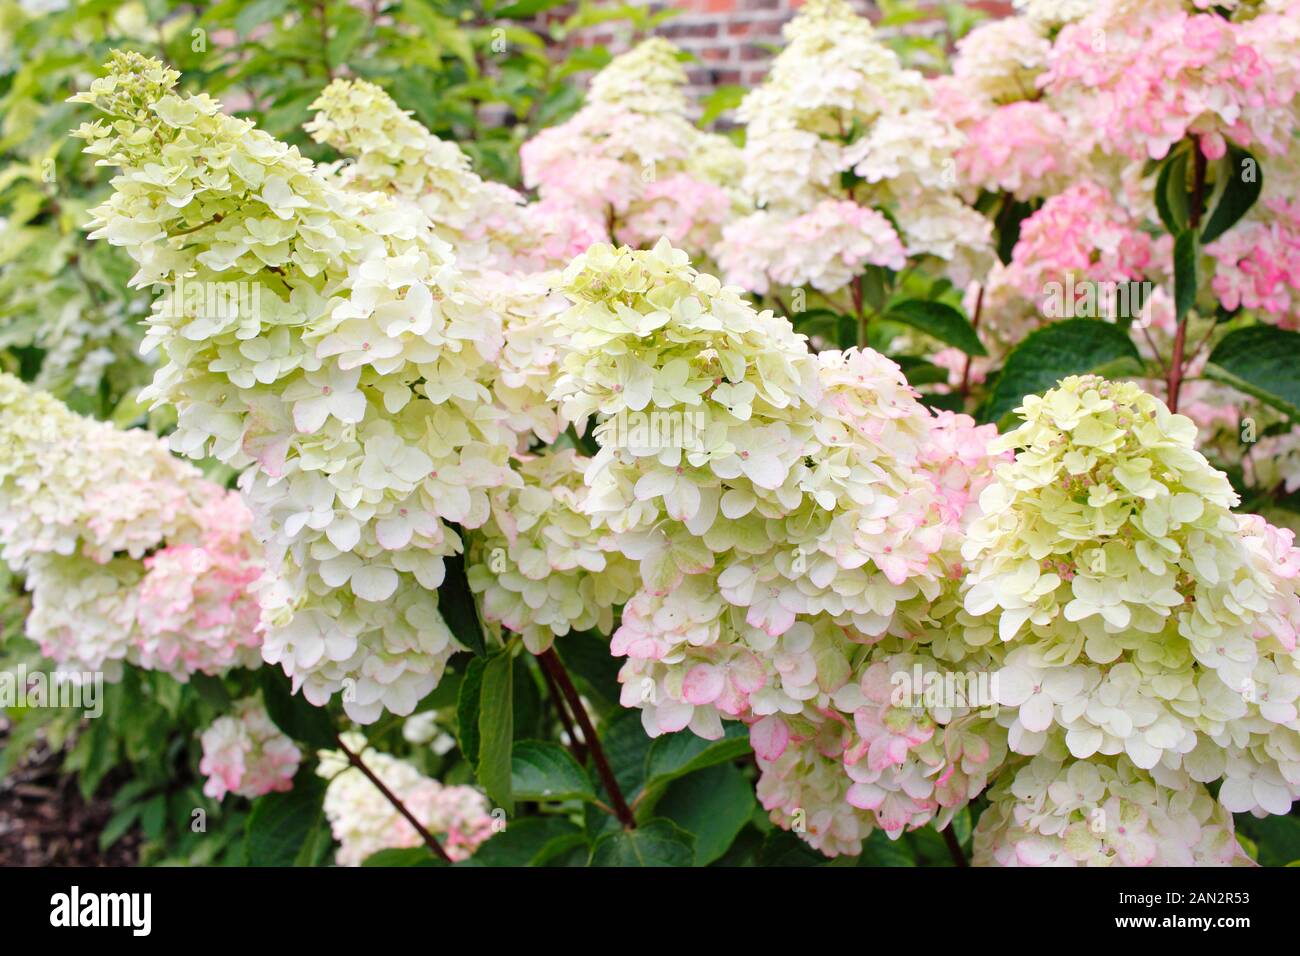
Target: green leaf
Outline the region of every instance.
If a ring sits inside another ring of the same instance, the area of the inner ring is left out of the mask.
[[[140,816],[141,829],[147,839],[156,841],[162,834],[166,824],[166,795],[160,793],[151,798],[143,807]]]
[[[1297,370],[1297,361],[1300,357],[1300,332],[1284,330],[1272,325],[1256,325],[1231,331],[1214,348],[1204,374],[1208,378],[1227,384],[1278,409],[1294,420],[1300,420],[1300,374]]]
[[[1220,171],[1222,190],[1212,212],[1201,233],[1201,243],[1207,244],[1215,240],[1239,221],[1257,201],[1262,189],[1262,171],[1258,163],[1250,153],[1230,144],[1227,155],[1223,158]]]
[[[911,848],[903,839],[891,840],[883,830],[875,829],[863,844],[863,850],[858,860],[858,866],[882,867],[914,867],[918,864]]]
[[[567,3],[569,0],[518,0],[496,12],[495,16],[511,19],[529,19],[542,12]]]
[[[703,127],[707,127],[712,123],[723,113],[738,107],[749,91],[748,87],[736,85],[722,85],[714,88],[712,92],[702,100],[702,114],[697,124]]]
[[[315,749],[334,749],[337,745],[336,734],[331,716],[326,709],[316,707],[306,700],[302,694],[291,694],[289,680],[277,667],[263,667],[258,671],[263,697],[267,712],[276,726],[293,740],[304,743]]]
[[[1177,235],[1174,248],[1174,263],[1175,307],[1177,319],[1180,323],[1195,304],[1197,289],[1197,264],[1198,246],[1195,233],[1187,229]]]
[[[621,830],[607,834],[598,839],[592,849],[589,865],[595,867],[635,866],[640,867],[688,867],[694,864],[694,838],[671,821],[664,819],[655,819],[633,830]]]
[[[255,0],[242,6],[234,20],[235,29],[241,36],[245,36],[255,28],[265,22],[282,14],[288,6],[288,0]]]
[[[1238,831],[1252,838],[1257,846],[1259,863],[1264,866],[1283,866],[1300,857],[1300,818],[1288,815],[1278,815],[1256,818],[1247,814],[1239,814],[1234,817]]]
[[[1155,203],[1160,219],[1171,235],[1177,236],[1185,230],[1188,220],[1188,199],[1186,177],[1188,154],[1184,149],[1168,157],[1161,167],[1155,190]]]
[[[462,555],[452,555],[444,558],[445,576],[443,583],[438,589],[438,608],[454,637],[477,656],[482,657],[487,653],[476,606],[467,579]]]
[[[113,815],[105,825],[99,836],[99,847],[101,852],[107,850],[129,831],[141,813],[142,804],[131,804]]]
[[[936,365],[924,359],[915,356],[903,355],[889,357],[898,365],[907,379],[908,383],[914,387],[933,384],[947,383],[949,379],[949,370]]]
[[[727,723],[722,737],[716,740],[705,740],[688,731],[666,734],[655,739],[646,757],[646,769],[647,787],[666,783],[690,773],[718,764],[732,761],[751,753],[747,727],[738,723]]]
[[[567,819],[558,816],[526,817],[510,823],[506,828],[479,846],[471,858],[456,864],[460,866],[539,866],[574,847],[584,846],[586,839],[579,827]]]
[[[468,662],[461,683],[457,701],[457,741],[462,755],[471,766],[477,765],[479,749],[479,714],[483,675],[485,663],[483,658],[475,657]]]
[[[424,867],[447,866],[445,862],[436,857],[427,846],[421,846],[406,848],[385,848],[371,855],[361,862],[361,867],[384,867],[388,868],[409,867]]]
[[[515,799],[532,800],[544,800],[595,799],[595,793],[588,773],[564,747],[552,742],[530,740],[514,743],[511,764],[511,788]]]
[[[506,649],[487,659],[484,666],[478,716],[479,746],[476,776],[490,800],[509,814],[513,813],[512,779],[513,701],[513,658],[510,649]]]
[[[334,842],[329,822],[323,815],[317,819],[315,826],[308,833],[294,861],[294,867],[312,867],[328,865],[334,849]]]
[[[656,806],[656,814],[671,820],[695,837],[695,864],[702,866],[707,865],[723,855],[750,819],[756,806],[753,786],[734,765],[721,764],[685,776],[673,782]]]
[[[305,770],[295,779],[293,789],[286,792],[268,794],[255,800],[245,828],[245,843],[249,866],[292,866],[301,848],[317,821],[323,817],[324,782]]]
[[[794,833],[780,829],[775,829],[769,832],[758,852],[757,865],[763,867],[801,867],[822,866],[827,864],[827,858],[814,850]]]
[[[1053,387],[1062,379],[1071,375],[1108,371],[1115,375],[1128,368],[1141,369],[1140,354],[1126,332],[1114,324],[1094,319],[1070,319],[1052,323],[1032,333],[1010,353],[993,392],[981,415],[983,422],[996,422],[1021,404],[1025,396],[1041,393]]]
[[[941,302],[918,299],[913,299],[897,303],[885,313],[885,318],[917,329],[948,345],[954,346],[969,355],[986,356],[987,352],[980,342],[973,326],[958,309]]]
[[[198,693],[201,699],[218,710],[228,710],[231,703],[231,698],[220,678],[202,673],[195,673],[190,680],[190,684]]]

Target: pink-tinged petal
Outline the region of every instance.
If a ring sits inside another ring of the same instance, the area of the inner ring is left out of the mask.
[[[692,668],[686,675],[683,682],[683,695],[687,701],[694,705],[707,705],[716,700],[723,691],[726,680],[722,669],[712,665],[700,664]]]
[[[770,762],[779,759],[788,745],[790,735],[788,726],[781,718],[769,716],[761,719],[750,727],[750,740],[756,755],[761,759]]]

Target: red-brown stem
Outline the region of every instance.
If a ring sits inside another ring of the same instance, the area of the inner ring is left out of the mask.
[[[585,763],[586,755],[585,743],[578,737],[561,692],[554,678],[549,670],[544,665],[541,669],[543,677],[548,689],[548,693],[569,741],[569,748],[575,758],[581,763]]]
[[[340,736],[337,741],[339,747],[348,759],[350,764],[358,769],[380,792],[417,832],[424,842],[439,858],[448,863],[453,862],[437,840],[406,807],[398,797],[364,764],[359,755],[348,748]]]
[[[945,843],[956,867],[965,867],[970,866],[950,823],[947,827],[940,831],[944,839]]]
[[[969,379],[973,356],[967,355],[964,364],[960,387],[960,394],[963,399],[969,394]],[[974,313],[972,319],[972,330],[978,330],[984,298],[985,286],[981,283],[978,293]]]
[[[598,773],[613,804],[616,816],[626,829],[636,828],[635,819],[622,793],[584,706],[564,666],[552,648],[537,657],[541,666],[549,672],[561,690],[574,716],[580,725],[586,745],[589,749]]]
[[[1167,403],[1170,411],[1177,412],[1183,377],[1186,371],[1185,364],[1187,317],[1183,316],[1177,326],[1167,378]],[[1188,227],[1194,232],[1198,230],[1203,211],[1204,195],[1207,161],[1197,138],[1192,137],[1193,161],[1193,181],[1188,214]]]

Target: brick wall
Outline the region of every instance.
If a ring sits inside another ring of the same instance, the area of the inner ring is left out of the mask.
[[[651,1],[651,9],[675,7],[680,11],[654,30],[697,58],[688,70],[694,95],[701,95],[720,85],[756,86],[765,77],[774,47],[779,50],[782,44],[781,28],[794,14],[803,0],[670,0],[663,2]],[[626,49],[632,39],[627,25],[617,23],[589,29],[574,39],[581,44],[604,44],[614,53]],[[920,6],[933,9],[933,18],[909,24],[906,30],[925,33],[939,30],[943,21],[943,0],[920,0]],[[977,0],[968,4],[996,17],[1010,12],[1011,0]],[[849,0],[857,11],[874,19],[880,17],[876,4],[870,0]]]

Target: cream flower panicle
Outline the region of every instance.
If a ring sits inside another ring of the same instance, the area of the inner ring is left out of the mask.
[[[179,96],[176,73],[138,54],[118,53],[110,61],[108,74],[74,99],[96,106],[105,117],[78,130],[88,152],[120,170],[111,198],[95,210],[92,236],[125,246],[140,266],[133,283],[162,285],[145,340],[166,359],[144,397],[179,410],[173,449],[192,456],[213,455],[244,471],[240,485],[267,551],[267,573],[259,589],[267,633],[262,653],[317,705],[347,685],[345,707],[356,720],[373,721],[384,710],[407,714],[438,681],[456,643],[438,613],[435,590],[443,577],[443,558],[462,549],[449,521],[473,528],[488,520],[490,490],[518,482],[508,464],[519,439],[489,395],[503,338],[502,323],[459,272],[452,250],[420,209],[378,193],[347,190],[289,147],[222,111],[208,96]]]
[[[771,286],[811,286],[825,293],[841,288],[870,265],[900,270],[907,256],[933,256],[954,264],[960,282],[991,263],[990,223],[959,199],[956,153],[965,140],[951,120],[939,112],[921,73],[903,68],[895,53],[877,39],[869,21],[855,14],[845,0],[809,0],[783,29],[788,44],[776,58],[765,83],[748,94],[736,114],[746,125],[743,184],[758,212],[727,225],[715,255],[727,279],[763,293]]]

